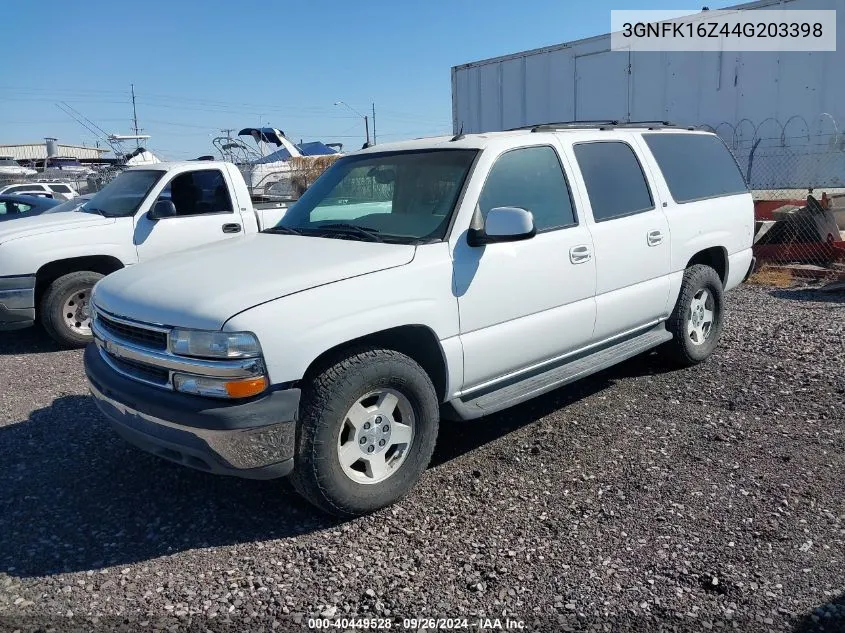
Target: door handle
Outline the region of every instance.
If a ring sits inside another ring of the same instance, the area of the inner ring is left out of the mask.
[[[237,233],[241,231],[241,225],[237,223],[227,223],[222,226],[223,233]]]
[[[586,245],[579,245],[571,248],[569,252],[570,260],[572,264],[578,264],[586,262],[590,260],[592,255],[590,247]]]
[[[663,242],[664,237],[662,232],[658,230],[653,230],[655,231],[650,231],[647,235],[648,246],[657,246]]]

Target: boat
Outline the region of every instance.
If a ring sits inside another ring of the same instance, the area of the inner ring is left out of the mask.
[[[312,174],[315,168],[320,172],[342,154],[342,143],[307,142],[293,143],[277,128],[244,128],[238,132],[238,137],[248,137],[254,141],[255,147],[251,147],[239,138],[229,136],[215,138],[213,143],[225,160],[235,163],[244,177],[253,201],[284,201],[297,199],[313,179]]]
[[[45,159],[43,169],[41,175],[46,178],[61,179],[77,179],[86,177],[93,171],[89,167],[82,164],[77,157],[52,156]]]
[[[138,166],[156,164],[162,161],[150,151],[142,147],[138,147],[137,149],[123,156],[123,161],[126,166]]]
[[[0,180],[6,180],[32,176],[36,174],[36,170],[22,166],[11,156],[0,156]]]

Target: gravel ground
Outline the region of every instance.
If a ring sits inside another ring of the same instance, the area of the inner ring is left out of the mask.
[[[480,617],[521,622],[527,631],[606,630],[845,631],[845,364],[845,295],[746,286],[728,295],[729,323],[719,350],[707,363],[689,370],[666,372],[653,356],[636,359],[566,389],[492,417],[469,423],[444,425],[433,464],[412,494],[393,508],[353,521],[328,520],[276,482],[239,481],[186,470],[132,449],[112,433],[87,396],[78,352],[56,352],[43,336],[29,332],[0,335],[0,630],[111,630],[300,630],[312,616],[389,618],[398,630],[404,617],[464,617],[475,631]]]

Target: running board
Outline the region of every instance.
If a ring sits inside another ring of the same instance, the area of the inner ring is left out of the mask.
[[[645,332],[594,352],[574,358],[565,359],[559,364],[498,388],[487,389],[475,397],[470,393],[449,403],[461,419],[474,419],[515,405],[575,381],[613,366],[623,361],[654,348],[672,339],[672,334],[665,329],[665,325],[661,323]]]

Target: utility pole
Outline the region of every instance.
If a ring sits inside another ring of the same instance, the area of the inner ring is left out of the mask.
[[[136,108],[136,103],[134,89],[134,82],[131,86],[132,101],[133,109],[134,135],[138,136],[140,131],[138,124]],[[140,148],[140,139],[136,139],[136,148]]]
[[[234,130],[232,129],[222,129],[220,132],[225,134],[227,139],[227,145],[229,145],[232,139],[231,134]],[[228,156],[228,162],[234,162],[234,152],[230,149],[225,149],[226,153],[224,157]]]
[[[366,144],[368,147],[370,143],[369,130],[369,125],[368,116],[362,114],[353,108],[343,101],[339,101],[334,103],[335,106],[342,105],[344,106],[355,114],[363,118],[365,123],[365,130]]]
[[[373,132],[373,145],[376,145],[377,141],[376,140],[376,120],[375,107],[373,102],[372,104],[372,110]]]

